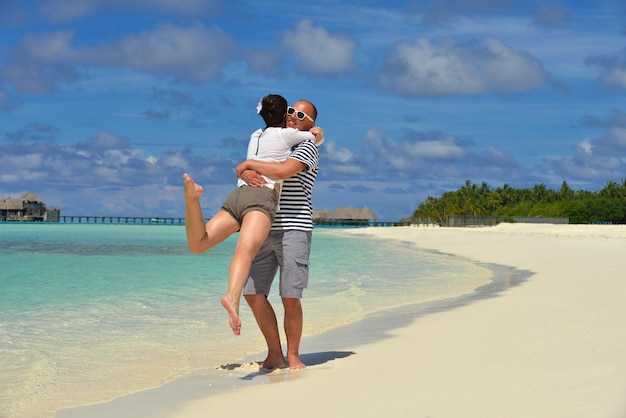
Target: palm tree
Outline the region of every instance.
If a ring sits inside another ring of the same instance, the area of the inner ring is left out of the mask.
[[[547,201],[548,199],[548,191],[547,187],[543,184],[537,184],[539,185],[535,185],[533,189],[529,192],[529,196],[531,200],[536,203],[543,203]]]
[[[501,194],[498,190],[494,190],[496,191],[491,192],[488,197],[487,199],[487,203],[490,208],[490,216],[491,214],[492,216],[496,209],[496,207],[502,205],[502,201],[503,201]]]
[[[559,191],[558,196],[559,200],[569,200],[573,198],[574,196],[574,191],[569,187],[568,182],[564,180]]]

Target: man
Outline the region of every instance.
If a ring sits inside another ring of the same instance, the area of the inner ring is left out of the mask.
[[[266,369],[272,369],[283,366],[285,362],[275,312],[267,297],[274,277],[280,265],[280,293],[284,310],[284,327],[287,340],[287,361],[290,369],[302,369],[306,367],[299,357],[299,348],[303,326],[303,313],[300,301],[303,290],[307,286],[309,269],[309,259],[313,226],[312,217],[312,190],[318,170],[319,152],[316,145],[310,141],[306,141],[299,145],[286,161],[279,163],[273,163],[248,160],[238,165],[236,174],[251,185],[263,185],[262,174],[270,178],[284,180],[277,214],[269,235],[253,262],[249,278],[244,289],[244,296],[254,315],[267,343],[268,354],[261,366]],[[314,127],[317,111],[313,104],[301,99],[288,109],[287,126],[301,130],[309,130]]]

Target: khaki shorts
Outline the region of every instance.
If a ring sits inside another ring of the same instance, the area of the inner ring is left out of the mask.
[[[244,215],[251,211],[260,211],[267,215],[270,219],[270,223],[274,222],[278,203],[278,199],[274,190],[266,187],[253,187],[244,185],[231,192],[226,201],[221,208],[226,211],[241,225]]]

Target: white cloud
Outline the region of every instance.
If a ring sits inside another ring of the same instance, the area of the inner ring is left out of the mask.
[[[88,48],[83,56],[94,63],[106,66],[119,66],[128,67],[150,72],[173,74],[177,78],[197,82],[205,81],[216,77],[221,67],[229,61],[232,52],[235,48],[232,39],[217,28],[207,28],[200,24],[189,27],[183,27],[171,25],[163,25],[155,30],[142,32],[138,35],[129,36],[114,44]]]
[[[6,65],[0,68],[0,79],[12,84],[19,91],[30,93],[46,92],[55,90],[60,83],[77,81],[80,75],[72,66],[76,59],[76,52],[70,45],[74,33],[67,31],[59,31],[49,34],[27,35],[13,52]]]
[[[170,153],[164,157],[160,160],[162,165],[165,167],[178,169],[183,170],[188,168],[189,164],[188,159],[183,155],[179,153]]]
[[[593,148],[591,142],[588,138],[584,138],[576,147],[577,151],[577,153],[584,155],[591,155],[593,154],[592,150]]]
[[[464,148],[457,144],[454,138],[448,137],[439,140],[429,140],[412,143],[406,142],[403,144],[403,148],[407,155],[418,158],[423,159],[454,160],[460,160],[466,156],[466,152]]]
[[[497,39],[488,36],[481,42],[458,44],[451,39],[447,39],[437,45],[424,38],[419,38],[413,43],[406,41],[398,42],[387,58],[379,79],[379,86],[407,96],[466,95],[496,92],[519,92],[534,89],[545,83],[548,79],[540,62],[528,53],[516,51]]]
[[[349,162],[353,159],[353,155],[349,149],[345,148],[338,148],[336,142],[332,140],[326,140],[324,144],[322,145],[324,154],[329,160],[337,162],[344,164]]]
[[[614,128],[610,130],[610,134],[614,139],[614,144],[620,148],[624,150],[626,150],[626,129],[624,128]]]
[[[69,31],[64,31],[26,36],[21,43],[13,52],[10,59],[4,67],[0,67],[0,79],[12,84],[19,91],[31,93],[47,92],[56,90],[60,84],[78,81],[81,77],[77,67],[128,68],[152,73],[168,75],[180,80],[200,82],[217,78],[222,66],[228,62],[235,47],[232,39],[217,28],[207,28],[200,24],[189,27],[163,25],[154,30],[142,32],[138,35],[130,35],[115,43],[89,46],[80,49],[73,46],[74,34]]]
[[[10,174],[11,171],[27,167],[33,169],[37,169],[41,167],[45,158],[44,159],[44,155],[38,152],[35,152],[27,154],[21,155],[17,155],[5,154],[1,160],[0,158],[0,162],[5,169],[2,170],[6,174]]]
[[[569,178],[589,180],[596,179],[607,179],[622,178],[625,165],[621,157],[613,152],[608,152],[602,145],[598,145],[607,140],[597,141],[593,141],[588,138],[585,138],[575,145],[574,155],[571,157],[564,157],[560,159],[553,164],[558,174]],[[614,138],[609,138],[608,141],[614,141]]]
[[[283,38],[283,45],[295,54],[298,67],[302,72],[324,75],[332,75],[341,74],[353,71],[353,61],[357,46],[357,42],[345,34],[331,34],[323,27],[314,27],[311,20],[303,20],[298,23],[294,31],[286,33]]]
[[[93,139],[89,141],[89,147],[98,150],[109,150],[130,149],[130,142],[126,139],[116,134],[109,132],[104,131],[100,131]]]
[[[93,13],[99,9],[114,9],[118,11],[123,10],[135,10],[160,11],[194,16],[208,14],[215,6],[216,1],[209,0],[102,0],[49,0],[40,7],[40,14],[48,20],[58,22],[63,22],[80,18],[86,15]]]
[[[589,57],[585,60],[585,63],[590,66],[596,66],[602,68],[602,71],[599,76],[600,83],[609,88],[613,88],[626,89],[626,50],[624,50],[619,53],[603,55],[597,55]]]
[[[41,64],[52,63],[71,62],[76,59],[76,52],[70,45],[74,35],[72,31],[59,31],[49,34],[30,34],[25,37],[20,48],[17,53],[17,56],[32,60]]]

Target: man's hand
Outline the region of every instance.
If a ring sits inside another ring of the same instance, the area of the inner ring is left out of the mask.
[[[310,134],[311,132],[315,137],[315,142],[319,147],[324,140],[324,133],[322,128],[318,127],[314,127],[309,130]]]
[[[241,176],[244,171],[249,170],[251,169],[249,165],[250,165],[249,162],[251,160],[247,160],[242,162],[236,166],[236,174],[237,178],[242,178]]]
[[[203,191],[203,187],[195,183],[193,179],[185,172],[183,176],[185,182],[184,187],[184,191],[186,199],[198,199],[202,195]]]
[[[236,171],[237,177],[242,179],[249,185],[255,187],[261,187],[267,183],[266,181],[259,173],[248,167],[248,161],[244,161],[237,166]]]

